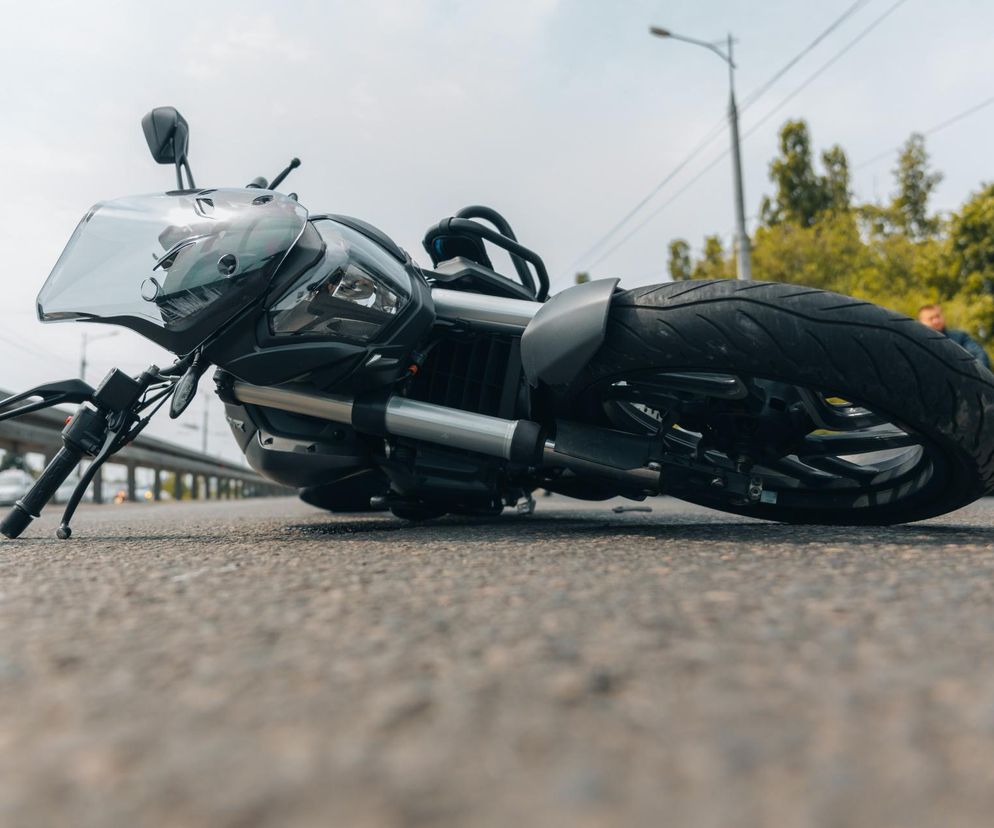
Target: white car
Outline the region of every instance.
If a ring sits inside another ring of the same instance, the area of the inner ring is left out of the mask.
[[[0,505],[11,505],[26,494],[34,482],[34,478],[26,471],[13,468],[0,472]]]

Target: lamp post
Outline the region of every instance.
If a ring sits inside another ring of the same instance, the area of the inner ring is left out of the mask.
[[[675,34],[664,28],[650,25],[650,33],[655,36],[678,40],[703,47],[718,55],[728,65],[729,77],[729,102],[728,113],[731,135],[734,181],[734,202],[736,214],[737,234],[737,278],[746,280],[751,279],[750,243],[746,230],[744,206],[744,191],[742,177],[740,143],[737,108],[734,89],[734,80],[733,39],[729,33],[727,40],[727,52],[718,47],[721,42],[713,43],[699,40]]]
[[[81,351],[79,375],[80,379],[85,381],[86,377],[87,360],[86,355],[88,342],[91,342],[116,336],[118,335],[119,331],[112,331],[101,335],[91,336],[84,332],[82,334]]]
[[[202,425],[198,425],[191,423],[183,423],[181,428],[201,432],[201,453],[206,455],[208,451],[209,419],[210,397],[205,394],[200,394],[204,401],[204,406],[202,420]]]

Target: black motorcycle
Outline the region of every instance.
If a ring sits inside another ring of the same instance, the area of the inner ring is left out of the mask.
[[[509,506],[527,514],[538,488],[590,500],[668,495],[724,511],[789,523],[884,524],[928,518],[961,507],[991,490],[994,483],[994,377],[956,343],[907,317],[856,299],[796,285],[728,280],[677,282],[622,291],[616,278],[591,281],[549,296],[549,278],[541,257],[520,243],[504,217],[488,207],[470,206],[429,228],[423,243],[434,269],[422,269],[384,233],[360,219],[334,214],[312,215],[291,195],[275,191],[297,159],[270,183],[261,178],[240,189],[197,189],[187,159],[188,125],[174,108],[150,111],[142,123],[154,159],[176,167],[177,191],[100,202],[85,215],[37,298],[39,319],[122,324],[179,356],[172,365],[131,376],[113,369],[95,390],[78,379],[42,385],[0,402],[0,420],[68,401],[80,404],[62,434],[64,447],[0,525],[3,535],[18,537],[84,457],[92,458],[65,510],[57,535],[66,539],[74,510],[98,467],[137,435],[166,402],[176,418],[190,402],[210,366],[233,434],[252,467],[269,480],[298,489],[304,501],[336,512],[387,509],[402,519],[425,520],[448,513],[492,516]],[[490,258],[494,249],[505,251],[514,275],[499,274]]]

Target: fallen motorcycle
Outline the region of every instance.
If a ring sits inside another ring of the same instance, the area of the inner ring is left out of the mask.
[[[338,214],[309,214],[295,196],[275,189],[298,163],[297,158],[271,182],[258,178],[244,188],[197,189],[187,159],[188,125],[175,109],[163,106],[144,116],[144,131],[155,161],[176,167],[177,191],[99,202],[83,218],[37,298],[39,319],[123,325],[178,355],[174,364],[132,376],[113,369],[96,389],[77,379],[45,384],[0,402],[0,420],[64,402],[79,406],[63,432],[63,448],[0,525],[5,537],[18,537],[84,457],[90,461],[67,505],[57,535],[69,538],[71,517],[98,467],[136,436],[167,401],[173,418],[184,412],[209,367],[235,439],[252,467],[272,481],[298,489],[306,502],[337,512],[387,508],[400,518],[422,521],[448,513],[491,516],[510,506],[530,513],[537,488],[591,500],[667,495],[728,512],[789,523],[885,524],[923,519],[960,508],[994,486],[994,376],[948,338],[902,315],[855,299],[797,285],[727,280],[676,282],[622,291],[616,278],[591,281],[551,296],[543,259],[519,242],[505,218],[488,207],[470,206],[430,227],[423,242],[433,268],[421,268],[383,232],[361,220]],[[490,255],[503,250],[514,276],[497,272]]]

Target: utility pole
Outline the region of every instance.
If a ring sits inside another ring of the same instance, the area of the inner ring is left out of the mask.
[[[208,426],[210,402],[209,397],[205,395],[204,398],[203,423],[202,428],[202,454],[206,456],[208,445]]]
[[[744,197],[738,115],[734,85],[733,39],[730,33],[727,40],[729,76],[729,103],[728,112],[731,136],[731,144],[733,160],[734,192],[737,229],[737,278],[744,280],[751,280],[751,246],[745,223]]]
[[[84,332],[82,334],[80,359],[79,378],[84,381],[86,380],[87,359],[87,347],[88,343],[102,339],[113,337],[118,335],[119,331],[111,331],[101,335],[91,336]]]
[[[721,50],[718,45],[721,41],[711,43],[675,34],[661,27],[651,26],[649,32],[655,36],[679,40],[703,47],[715,53],[728,64],[729,78],[729,104],[728,109],[733,165],[734,193],[734,204],[736,216],[737,236],[736,245],[737,279],[751,280],[751,244],[746,230],[744,204],[744,189],[742,176],[740,139],[737,107],[734,89],[734,81],[733,38],[730,33],[727,38],[727,53]]]

